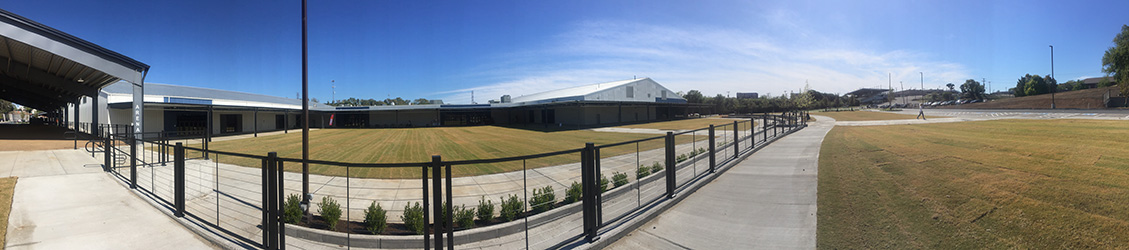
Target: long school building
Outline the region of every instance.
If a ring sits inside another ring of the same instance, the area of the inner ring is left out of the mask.
[[[377,128],[486,125],[561,127],[584,127],[674,119],[683,116],[696,107],[686,103],[683,98],[649,78],[643,78],[578,86],[515,97],[511,102],[483,104],[444,104],[347,107],[336,107],[310,102],[310,126],[314,128]],[[173,136],[197,136],[210,129],[213,135],[252,133],[301,128],[301,100],[230,91],[163,84],[146,83],[143,99],[143,132],[166,132]],[[132,117],[134,96],[130,84],[118,83],[103,88],[98,95],[99,101],[95,102],[89,96],[79,100],[78,111],[82,114],[90,114],[91,105],[98,104],[99,120],[114,124],[130,124]],[[79,115],[78,122],[90,123],[90,115]],[[67,121],[74,122],[73,111],[62,114]]]

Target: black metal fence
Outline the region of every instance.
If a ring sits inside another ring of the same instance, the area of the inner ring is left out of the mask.
[[[283,158],[272,152],[262,156],[205,149],[207,138],[168,137],[169,133],[133,133],[130,126],[100,126],[98,135],[91,135],[91,152],[104,154],[106,169],[134,188],[151,197],[178,217],[186,217],[245,247],[279,249],[287,247],[286,237],[303,240],[289,243],[293,245],[306,241],[365,248],[424,248],[483,247],[540,249],[557,248],[582,239],[595,240],[603,228],[616,226],[655,203],[670,198],[691,184],[724,167],[731,167],[743,156],[781,136],[806,126],[807,114],[803,112],[752,115],[743,120],[636,140],[602,145],[587,144],[577,148],[540,154],[492,159],[447,161],[436,155],[428,162],[380,164],[310,160],[304,162],[328,175],[310,175],[310,194],[302,195],[301,159]],[[363,225],[368,207],[378,205],[385,210],[392,235],[373,235]],[[493,204],[496,219],[463,225],[455,221],[455,213],[477,207],[481,203]],[[327,204],[340,204],[342,222],[332,231],[318,211]],[[287,226],[284,208],[289,199],[301,201],[301,209],[309,212]],[[454,178],[463,171],[504,166],[515,169],[520,165],[520,170],[487,175]],[[408,222],[422,211],[422,234],[413,234]],[[377,178],[375,172],[396,173],[401,179]],[[80,132],[90,124],[79,124]]]

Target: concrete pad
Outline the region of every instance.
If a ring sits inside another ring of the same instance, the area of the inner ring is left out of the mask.
[[[16,188],[8,228],[6,249],[210,249],[214,247],[120,186],[109,176],[103,173],[80,174],[20,178]]]

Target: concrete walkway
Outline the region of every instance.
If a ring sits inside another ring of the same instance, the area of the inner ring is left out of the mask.
[[[658,217],[611,245],[609,249],[746,249],[753,248],[776,249],[814,249],[816,245],[816,215],[818,156],[823,138],[835,124],[835,119],[816,115],[817,120],[808,127],[771,144],[757,152]]]
[[[7,227],[6,249],[211,249],[215,247],[157,210],[102,171],[101,162],[82,150],[65,149],[44,151],[10,151],[0,152],[0,176],[19,176]]]

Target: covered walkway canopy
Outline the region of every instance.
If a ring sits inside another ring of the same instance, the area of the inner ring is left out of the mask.
[[[0,9],[0,98],[41,110],[50,111],[60,111],[83,96],[93,97],[96,103],[99,90],[107,85],[120,81],[130,82],[134,87],[135,111],[140,112],[143,82],[150,66],[92,43],[7,11]],[[140,125],[141,119],[139,113],[134,119],[135,125]],[[97,109],[98,105],[93,105],[93,110]]]

